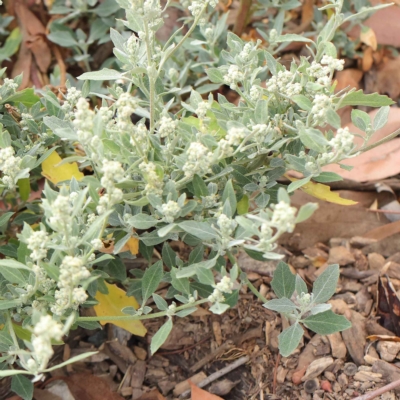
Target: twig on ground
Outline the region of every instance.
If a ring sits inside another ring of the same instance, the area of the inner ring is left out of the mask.
[[[276,359],[276,361],[273,376],[273,384],[272,393],[275,394],[276,394],[277,380],[277,375],[278,367],[281,359],[281,355],[279,352]]]
[[[250,360],[250,356],[245,356],[240,358],[231,364],[212,374],[205,379],[196,385],[200,388],[207,386],[207,385],[216,380],[220,378],[230,372],[242,365],[246,363]],[[190,388],[189,390],[188,390],[181,394],[180,398],[186,398],[191,392]]]
[[[400,379],[394,381],[389,384],[370,392],[358,397],[352,400],[370,400],[376,398],[376,397],[396,388],[400,387]]]
[[[191,372],[195,372],[211,361],[218,356],[223,353],[230,348],[233,344],[233,342],[229,340],[230,341],[228,341],[224,343],[216,349],[206,356],[193,365],[190,369]]]

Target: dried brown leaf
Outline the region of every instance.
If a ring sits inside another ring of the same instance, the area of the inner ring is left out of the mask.
[[[205,391],[206,390],[201,389],[194,384],[189,380],[189,382],[191,389],[191,400],[223,400],[222,398],[218,396]]]

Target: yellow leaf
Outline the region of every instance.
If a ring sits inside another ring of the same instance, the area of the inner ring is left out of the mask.
[[[139,251],[139,240],[136,238],[133,237],[128,240],[127,245],[132,255],[137,255]]]
[[[77,163],[66,163],[62,165],[57,166],[62,160],[58,154],[54,151],[42,164],[42,175],[47,179],[53,183],[56,184],[60,182],[69,180],[73,177],[79,181],[84,177],[83,173],[79,171]]]
[[[308,184],[303,185],[300,189],[306,193],[316,198],[329,202],[342,205],[353,205],[358,203],[352,200],[348,199],[341,198],[337,192],[332,192],[329,186],[319,183],[311,182],[306,183]],[[297,179],[290,177],[291,181],[297,180]]]
[[[104,283],[106,284],[108,290],[108,294],[97,292],[95,299],[100,303],[94,306],[94,308],[97,316],[127,316],[120,311],[126,307],[133,307],[138,310],[139,305],[135,298],[131,296],[127,296],[125,291],[113,284]],[[143,324],[138,320],[123,320],[119,321],[100,321],[101,324],[111,323],[124,329],[137,336],[145,336],[147,331]]]

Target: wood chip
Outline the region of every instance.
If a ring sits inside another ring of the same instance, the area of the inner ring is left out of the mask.
[[[190,387],[189,380],[196,385],[207,378],[207,376],[204,372],[200,372],[196,374],[185,380],[181,382],[176,385],[173,391],[174,396],[178,397],[179,396],[186,391],[190,389]]]

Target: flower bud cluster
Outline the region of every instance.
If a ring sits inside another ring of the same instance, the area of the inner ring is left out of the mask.
[[[139,165],[139,169],[142,171],[145,182],[146,180],[146,185],[144,189],[146,194],[150,194],[161,195],[163,190],[163,181],[161,177],[157,174],[156,165],[152,162],[144,162]]]
[[[296,74],[290,71],[286,70],[284,71],[279,71],[277,75],[271,77],[266,83],[266,89],[270,92],[283,95],[287,97],[290,97],[297,94],[300,94],[302,90],[302,84],[295,82]]]
[[[183,165],[182,169],[184,172],[186,177],[191,177],[197,174],[200,176],[202,176],[211,172],[211,165],[213,160],[213,156],[211,152],[202,144],[198,142],[192,142],[189,147],[186,153],[187,157],[186,163]]]
[[[174,120],[171,118],[167,116],[162,116],[159,123],[158,132],[160,136],[160,138],[170,137],[174,136],[176,129],[178,121]]]
[[[306,307],[310,305],[313,301],[313,294],[305,293],[300,293],[302,294],[297,296],[297,301],[301,308],[302,307]]]
[[[326,117],[326,115],[329,109],[332,105],[332,98],[324,94],[316,94],[313,101],[313,105],[311,110],[311,114],[312,114],[314,118],[314,122],[317,124],[321,124],[325,123]]]
[[[30,257],[33,261],[37,262],[43,259],[47,256],[47,246],[49,242],[49,237],[47,232],[41,230],[39,231],[33,231],[29,238],[27,240],[27,247],[31,252]]]
[[[230,65],[226,74],[225,74],[223,78],[225,83],[230,86],[231,90],[236,90],[237,88],[237,84],[238,82],[242,82],[244,79],[244,75],[242,71],[240,70],[239,66],[233,64],[231,65]]]
[[[73,123],[77,130],[77,134],[79,142],[84,146],[88,146],[93,138],[93,119],[95,114],[90,108],[88,103],[84,97],[80,97],[76,104],[75,118]]]
[[[164,220],[169,223],[172,223],[174,220],[179,214],[181,210],[181,208],[177,202],[170,200],[165,204],[162,204],[161,206],[157,208],[164,216]]]
[[[0,170],[3,175],[1,179],[6,186],[10,189],[15,188],[17,181],[17,175],[21,170],[20,166],[22,161],[20,157],[14,157],[14,149],[10,146],[0,150]]]
[[[117,129],[123,132],[132,132],[134,127],[131,121],[131,116],[135,111],[137,107],[137,100],[132,96],[128,93],[123,92],[115,103],[115,107],[117,111],[116,125]]]
[[[220,303],[225,301],[225,297],[224,297],[223,293],[232,293],[233,283],[230,278],[229,276],[224,276],[219,283],[215,286],[213,286],[214,290],[212,294],[208,297],[208,300],[213,303]]]
[[[211,105],[206,101],[201,101],[203,102],[199,102],[195,112],[200,120],[204,119],[206,116],[207,111],[211,108]]]
[[[273,210],[273,214],[271,220],[271,225],[275,227],[280,230],[291,233],[295,227],[296,213],[297,211],[295,207],[291,207],[287,202],[281,201],[280,202],[272,206]]]
[[[52,229],[56,231],[66,233],[70,232],[72,225],[72,221],[71,216],[73,209],[71,201],[70,195],[65,195],[59,194],[56,199],[52,202],[50,210],[51,214],[52,215],[48,218],[48,222]]]
[[[226,137],[226,139],[229,144],[229,145],[236,146],[240,145],[242,141],[247,135],[247,133],[245,128],[237,127],[230,127],[228,131]]]
[[[62,339],[63,333],[62,325],[52,319],[50,315],[41,316],[39,322],[34,326],[32,338],[33,357],[27,361],[27,366],[31,373],[36,373],[40,370],[44,370],[47,364],[54,352],[53,351],[51,341],[54,340],[60,341]]]
[[[350,132],[348,127],[343,128],[338,129],[335,137],[329,141],[329,145],[333,147],[336,154],[344,155],[348,155],[353,149],[354,145],[354,135]]]
[[[83,288],[78,286],[82,280],[90,277],[90,271],[86,268],[82,259],[78,257],[69,256],[65,256],[60,266],[60,272],[58,284],[59,290],[56,290],[55,297],[56,303],[51,308],[51,310],[54,314],[61,315],[68,309],[72,307],[76,309],[81,304],[85,302],[88,296]]]
[[[64,103],[61,107],[61,108],[64,112],[68,118],[72,118],[74,115],[73,111],[78,101],[82,96],[82,94],[80,90],[78,90],[74,87],[70,87],[67,92],[65,96],[65,99]]]

